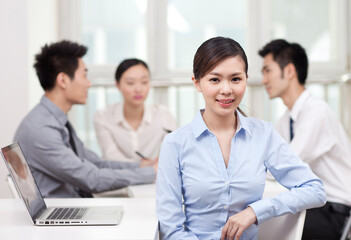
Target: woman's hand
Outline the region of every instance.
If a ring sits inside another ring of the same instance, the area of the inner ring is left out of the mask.
[[[158,157],[157,157],[153,159],[151,159],[145,158],[141,159],[140,167],[146,167],[153,166],[157,174],[158,162]]]
[[[246,209],[230,217],[225,225],[222,230],[221,238],[219,239],[223,240],[227,239],[228,240],[233,240],[231,239],[239,240],[243,233],[245,229],[256,222],[257,220],[255,213],[251,207],[247,207]]]

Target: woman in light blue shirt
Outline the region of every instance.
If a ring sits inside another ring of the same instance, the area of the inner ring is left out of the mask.
[[[199,111],[191,123],[166,136],[161,147],[157,180],[157,216],[160,222],[161,239],[257,239],[258,225],[267,219],[287,213],[294,213],[310,208],[322,206],[326,200],[325,192],[321,180],[292,151],[289,146],[274,129],[271,123],[245,116],[238,107],[246,91],[248,65],[246,54],[237,42],[229,38],[218,37],[207,40],[199,48],[194,56],[192,80],[198,92],[202,92],[205,102],[205,108]],[[271,172],[277,181],[290,190],[272,198],[262,198],[267,170]]]

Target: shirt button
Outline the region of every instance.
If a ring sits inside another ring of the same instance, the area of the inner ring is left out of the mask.
[[[224,209],[227,209],[229,207],[226,205],[225,204]]]
[[[226,186],[229,186],[229,182],[227,180],[225,183]]]

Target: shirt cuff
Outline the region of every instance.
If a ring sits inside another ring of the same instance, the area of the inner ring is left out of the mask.
[[[265,199],[262,199],[253,203],[249,205],[254,211],[256,215],[257,220],[257,224],[259,225],[266,220],[272,218],[274,215],[274,208],[269,198]]]

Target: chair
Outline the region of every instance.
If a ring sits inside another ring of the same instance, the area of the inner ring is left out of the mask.
[[[340,240],[347,240],[351,239],[351,210],[348,218],[348,219],[345,224],[343,232],[341,237]]]
[[[15,185],[10,175],[7,175],[6,180],[7,181],[12,194],[14,198],[19,199],[20,199],[20,195],[19,195]]]
[[[159,232],[160,228],[160,225],[159,220],[158,222],[155,234],[154,240],[160,240],[160,230]]]
[[[259,225],[258,236],[258,240],[301,240],[306,213],[306,210],[296,214],[287,214],[277,217],[271,219],[266,221]]]

